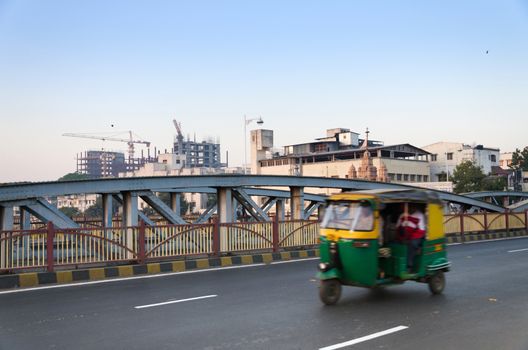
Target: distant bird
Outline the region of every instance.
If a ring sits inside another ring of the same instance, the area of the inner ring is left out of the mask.
[[[486,50],[486,54],[490,53],[488,52],[490,51]]]
[[[114,127],[114,124],[111,124],[111,127]],[[487,52],[486,51],[486,53],[487,53]]]

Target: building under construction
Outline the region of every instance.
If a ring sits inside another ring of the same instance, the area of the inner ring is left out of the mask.
[[[158,161],[156,157],[151,157],[149,152],[148,156],[144,157],[142,151],[142,156],[139,158],[130,158],[126,159],[125,154],[122,152],[95,150],[90,150],[77,155],[77,171],[78,173],[87,175],[92,178],[111,177],[118,177],[118,174],[124,172],[137,170],[145,164]]]
[[[194,168],[198,167],[217,168],[226,166],[226,164],[221,163],[220,144],[206,141],[198,142],[189,139],[189,136],[185,142],[181,129],[181,124],[174,120],[173,120],[177,133],[174,143],[174,154],[182,156],[184,164],[183,165],[184,168]]]

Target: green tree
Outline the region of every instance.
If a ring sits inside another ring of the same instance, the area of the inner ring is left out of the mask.
[[[518,149],[512,154],[512,161],[510,167],[513,169],[521,169],[524,171],[528,171],[528,146],[526,146],[522,151]]]
[[[465,161],[461,163],[454,169],[453,174],[450,179],[455,183],[454,190],[455,193],[476,192],[481,190],[482,186],[482,182],[486,176],[485,176],[480,167],[476,166],[473,162],[469,161]]]
[[[502,191],[506,189],[507,187],[507,181],[505,177],[501,176],[488,176],[483,179],[481,183],[480,191]]]
[[[90,176],[86,174],[82,174],[77,172],[73,172],[65,175],[58,179],[58,181],[64,181],[83,180],[90,179]]]
[[[80,214],[80,212],[77,208],[73,207],[63,207],[59,209],[59,210],[67,216],[71,218]]]
[[[103,212],[102,199],[99,195],[96,200],[96,203],[86,209],[84,213],[85,216],[93,218],[97,217],[101,217],[103,216]]]

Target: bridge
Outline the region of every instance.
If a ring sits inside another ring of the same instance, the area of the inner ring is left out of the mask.
[[[241,206],[257,221],[270,221],[268,212],[273,206],[280,219],[284,216],[286,199],[290,200],[291,219],[300,220],[310,217],[324,200],[325,196],[332,191],[344,191],[378,189],[406,189],[414,187],[397,184],[343,179],[314,177],[229,175],[211,175],[209,176],[183,176],[126,178],[20,184],[0,186],[0,230],[13,229],[13,207],[19,207],[21,215],[21,229],[28,229],[31,215],[46,223],[53,222],[58,228],[75,228],[80,226],[50,204],[49,198],[62,195],[85,194],[102,194],[104,214],[102,221],[102,227],[111,227],[112,201],[117,201],[123,208],[123,226],[137,226],[140,218],[150,225],[154,224],[137,208],[138,197],[142,199],[171,224],[186,224],[179,212],[179,198],[182,193],[216,193],[217,203],[206,210],[194,223],[203,223],[216,212],[221,223],[236,221],[236,206]],[[442,200],[468,207],[474,207],[493,212],[503,212],[507,209],[502,206],[477,199],[482,197],[463,196],[440,191],[436,191]],[[170,192],[171,206],[167,205],[156,196],[157,192]],[[263,201],[254,201],[254,197],[265,197]]]
[[[310,177],[227,175],[215,176],[188,176],[125,178],[4,185],[0,187],[0,271],[15,271],[27,269],[45,268],[49,271],[81,265],[136,262],[141,264],[150,261],[200,255],[217,256],[247,251],[270,250],[274,252],[297,247],[314,247],[318,242],[318,220],[312,218],[329,193],[344,191],[379,189],[408,189],[413,187],[396,184],[342,179]],[[476,207],[492,213],[473,216],[446,217],[445,230],[450,233],[483,232],[524,228],[528,221],[524,212],[512,213],[506,208],[471,197],[436,191],[442,200],[468,208]],[[97,193],[102,195],[103,217],[99,223],[75,222],[55,207],[50,201],[54,196]],[[215,194],[216,202],[191,223],[180,215],[179,201],[181,194],[197,192]],[[154,222],[137,208],[140,197],[162,217],[162,222]],[[112,220],[112,204],[115,200],[122,208],[121,220],[117,222]],[[170,203],[166,204],[157,196],[159,192],[170,193]],[[19,208],[20,216],[18,226],[14,225],[15,207]],[[238,218],[239,207],[247,214],[244,218]],[[290,201],[289,218],[286,214],[286,201]],[[41,223],[35,226],[32,215]]]

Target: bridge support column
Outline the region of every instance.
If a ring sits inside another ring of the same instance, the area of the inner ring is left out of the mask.
[[[291,204],[291,220],[300,220],[304,219],[304,187],[290,187]]]
[[[126,234],[125,239],[125,243],[126,247],[132,251],[127,251],[127,259],[133,259],[133,252],[137,250],[135,250],[134,230],[134,229],[130,227],[138,227],[138,197],[136,193],[130,192],[122,192],[123,202],[123,224],[126,228],[125,230]]]
[[[275,206],[276,216],[279,222],[280,221],[284,221],[285,217],[285,200],[281,199],[279,199],[278,201],[277,199]]]
[[[173,212],[174,211],[179,217],[181,214],[181,194],[179,193],[170,193],[170,206]]]
[[[19,207],[20,213],[20,229],[23,230],[30,230],[31,228],[31,216],[30,212],[26,210],[21,207]]]
[[[0,231],[9,230],[13,229],[13,206],[0,206]],[[4,240],[0,242],[0,268],[8,268],[8,242]],[[4,234],[0,234],[0,237],[3,238]]]
[[[232,218],[232,222],[236,222],[238,217],[237,213],[238,207],[238,201],[234,198],[233,197],[232,211],[233,213]]]
[[[233,215],[233,201],[232,192],[231,188],[217,188],[217,195],[218,215],[220,223],[224,223],[231,222]]]
[[[220,246],[219,252],[228,251],[229,249],[229,245],[228,228],[219,224],[231,222],[233,218],[233,203],[232,188],[217,188],[217,209],[218,217],[217,232],[213,233],[213,234],[217,235],[217,246]]]
[[[106,194],[102,194],[102,198],[103,218],[103,227],[107,228],[111,228],[112,226],[112,218],[113,214],[112,209],[112,194],[108,194],[104,193]]]

